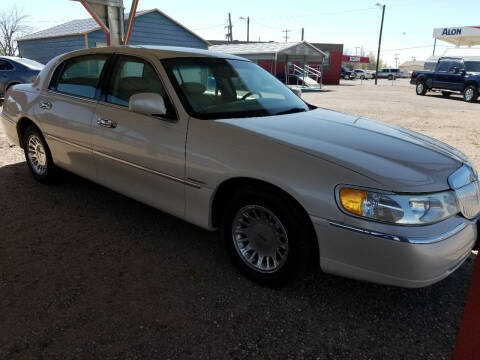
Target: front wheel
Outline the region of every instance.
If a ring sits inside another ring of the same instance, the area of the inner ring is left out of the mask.
[[[464,100],[467,102],[474,102],[477,100],[479,93],[478,95],[478,90],[476,86],[472,85],[470,85],[466,87],[463,94]]]
[[[248,278],[267,286],[280,286],[300,278],[304,275],[313,261],[314,237],[310,230],[308,220],[296,204],[288,196],[265,187],[247,187],[236,193],[227,206],[221,229],[222,238],[233,261]]]
[[[50,151],[46,142],[40,131],[34,126],[29,126],[26,130],[23,137],[24,152],[27,164],[31,172],[35,179],[43,183],[49,183],[53,181],[56,175],[56,170]]]
[[[418,81],[416,85],[416,94],[421,96],[425,95],[427,91],[427,87],[426,87],[424,82],[422,81]]]

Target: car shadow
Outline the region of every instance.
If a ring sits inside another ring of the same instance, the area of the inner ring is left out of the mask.
[[[261,357],[266,354],[298,355],[302,348],[305,358],[319,357],[349,358],[353,354],[364,354],[366,358],[404,357],[409,358],[425,358],[422,354],[433,354],[431,358],[445,358],[452,353],[472,270],[471,261],[444,281],[424,289],[405,289],[359,282],[317,272],[292,286],[276,289],[262,287],[244,278],[232,265],[216,233],[209,232],[64,171],[58,184],[44,185],[33,180],[24,162],[0,167],[0,186],[2,239],[0,243],[0,334],[0,357],[10,358],[21,355],[70,357],[73,349],[82,349],[81,353],[104,357],[113,353],[122,358],[132,354],[151,354],[153,348],[165,357],[194,357],[200,353],[212,357]]]

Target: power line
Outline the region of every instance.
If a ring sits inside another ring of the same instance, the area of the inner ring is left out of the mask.
[[[288,33],[292,31],[287,29],[281,31],[285,33],[285,42],[288,42],[288,37],[289,39]]]

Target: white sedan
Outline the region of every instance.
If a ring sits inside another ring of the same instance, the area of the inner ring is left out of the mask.
[[[6,94],[1,121],[10,140],[24,149],[28,167],[35,178],[42,182],[53,181],[60,167],[207,229],[218,229],[234,261],[247,276],[263,284],[278,285],[303,276],[312,264],[326,272],[369,281],[407,287],[422,287],[441,280],[458,268],[469,255],[477,238],[477,221],[480,211],[480,188],[477,173],[463,154],[447,145],[418,134],[370,120],[311,106],[267,72],[251,62],[235,56],[194,49],[158,47],[110,47],[77,51],[57,57],[48,63],[33,83],[13,86]]]

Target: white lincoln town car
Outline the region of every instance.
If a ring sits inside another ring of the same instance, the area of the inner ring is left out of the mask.
[[[362,280],[405,287],[422,287],[437,282],[455,271],[469,255],[477,240],[477,223],[480,212],[480,188],[478,174],[467,157],[450,146],[417,133],[371,120],[309,105],[274,77],[252,62],[236,56],[186,48],[132,46],[81,50],[56,57],[47,64],[32,84],[15,85],[6,94],[1,118],[9,140],[24,149],[27,165],[36,179],[46,183],[54,180],[58,168],[62,168],[209,230],[218,229],[234,262],[249,278],[269,286],[277,286],[299,278],[316,264],[325,272]]]

